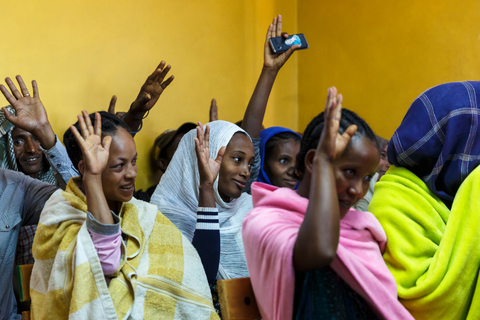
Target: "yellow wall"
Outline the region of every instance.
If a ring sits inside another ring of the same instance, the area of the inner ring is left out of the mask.
[[[214,96],[218,101],[220,118],[231,121],[240,121],[256,82],[263,62],[263,43],[267,27],[273,16],[281,13],[284,17],[284,31],[305,33],[311,49],[296,53],[281,71],[272,93],[264,124],[285,126],[302,131],[314,115],[323,110],[327,86],[335,85],[344,95],[344,106],[355,110],[368,121],[377,133],[388,138],[397,127],[411,102],[425,89],[444,82],[477,79],[480,72],[480,2],[472,0],[458,2],[433,0],[392,2],[376,0],[364,1],[248,0],[238,1],[190,0],[98,1],[88,0],[78,1],[0,0],[0,20],[2,31],[0,46],[0,77],[22,75],[25,80],[36,79],[53,128],[61,136],[82,108],[90,112],[106,109],[113,93],[118,96],[117,110],[126,110],[136,96],[141,85],[162,59],[171,65],[175,79],[144,123],[144,128],[136,137],[139,160],[139,175],[136,188],[146,188],[150,185],[148,161],[149,150],[155,137],[165,129],[175,128],[185,121],[207,121],[210,101]]]
[[[58,0],[40,1],[2,1],[0,3],[0,21],[2,28],[0,47],[0,78],[21,74],[26,81],[37,80],[41,97],[55,131],[61,136],[68,126],[76,121],[76,116],[83,108],[90,112],[106,109],[112,94],[118,95],[117,110],[126,110],[134,99],[144,81],[162,59],[171,65],[175,79],[144,123],[144,128],[136,137],[139,160],[139,174],[136,188],[149,187],[149,168],[147,159],[154,138],[164,130],[177,127],[185,121],[207,121],[210,100],[215,97],[218,101],[220,118],[234,122],[241,119],[260,72],[263,61],[263,43],[268,25],[275,14],[284,13],[284,29],[296,30],[296,1],[215,1],[211,0],[193,1],[182,0],[168,1],[118,1],[104,0],[62,1]],[[285,66],[272,95],[272,101],[278,108],[268,110],[265,125],[279,124],[297,128],[297,63],[295,58]]]
[[[344,94],[344,106],[357,112],[366,119],[376,133],[389,138],[400,123],[411,102],[423,91],[441,83],[464,80],[479,80],[480,70],[480,2],[473,0],[458,1],[432,0],[412,1],[383,1],[379,0],[359,1],[312,1],[298,0],[298,30],[306,34],[311,47],[299,58],[299,127],[303,130],[313,116],[323,109],[327,87],[334,85]]]

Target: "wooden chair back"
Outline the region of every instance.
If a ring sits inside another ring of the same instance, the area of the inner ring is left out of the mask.
[[[217,286],[222,315],[222,319],[227,320],[246,320],[261,319],[261,317],[250,280],[250,278],[236,278],[238,279],[218,280],[217,282]]]
[[[16,270],[19,288],[19,294],[20,302],[31,301],[30,294],[30,280],[31,274],[33,267],[33,263],[28,265],[17,265]],[[23,311],[22,314],[22,320],[30,320],[30,311]]]

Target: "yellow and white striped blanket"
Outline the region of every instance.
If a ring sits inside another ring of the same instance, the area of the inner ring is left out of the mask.
[[[31,280],[32,319],[218,319],[213,306],[209,287],[201,261],[194,247],[169,220],[158,211],[156,206],[135,199],[123,204],[120,214],[122,231],[126,245],[122,243],[122,257],[120,266],[111,282],[107,285],[96,251],[86,226],[86,199],[73,178],[69,181],[66,191],[57,190],[46,204],[41,216],[33,246],[33,255],[35,259]]]

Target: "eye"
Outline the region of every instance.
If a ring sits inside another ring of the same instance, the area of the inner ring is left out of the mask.
[[[287,164],[288,162],[289,161],[285,158],[282,158],[278,161],[282,164]]]
[[[371,175],[369,175],[365,177],[365,180],[369,182],[372,180],[373,176]]]
[[[124,166],[124,164],[122,163],[115,165],[110,168],[114,169],[118,169]]]
[[[355,174],[355,170],[351,169],[347,169],[344,171],[348,174],[346,175],[354,176]]]
[[[236,162],[241,162],[242,160],[242,158],[240,157],[232,157],[233,161]]]
[[[23,145],[24,143],[25,142],[21,139],[17,139],[13,141],[14,145],[19,146]]]
[[[386,159],[387,157],[386,153],[385,152],[381,152],[380,155],[381,159]]]
[[[136,157],[132,160],[132,164],[135,165],[136,165],[136,163],[138,158]]]

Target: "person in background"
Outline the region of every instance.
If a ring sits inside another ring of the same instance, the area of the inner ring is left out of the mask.
[[[429,89],[421,94],[413,101],[400,125],[393,134],[388,147],[388,160],[392,164],[388,171],[377,184],[369,209],[380,221],[388,237],[384,259],[396,280],[400,300],[416,319],[477,319],[480,313],[480,288],[478,280],[480,265],[480,128],[479,124],[480,104],[480,81],[465,81],[442,84]]]
[[[17,320],[21,319],[21,315],[17,314],[17,305],[12,282],[15,259],[15,255],[20,229],[25,226],[35,225],[38,223],[41,212],[46,202],[57,189],[55,185],[47,182],[43,182],[25,175],[23,173],[10,170],[0,169],[0,206],[2,210],[0,213],[0,271],[0,315],[0,319]],[[13,85],[12,96],[3,85],[0,85],[0,89],[11,105],[16,105],[18,101],[25,102],[33,102],[38,96],[38,90],[35,82],[32,83],[33,87],[33,96],[30,95],[21,78],[17,78],[21,86],[21,91],[17,90],[9,78],[7,82],[9,85]],[[9,159],[16,165],[16,160],[10,152]]]
[[[150,202],[151,197],[161,178],[165,172],[181,140],[186,133],[196,128],[196,124],[189,122],[182,124],[177,130],[167,130],[156,138],[152,149],[150,158],[151,160],[151,166],[153,173],[154,184],[145,191],[139,190],[135,193],[136,198],[148,202]]]
[[[279,187],[286,187],[292,189],[296,189],[298,183],[298,179],[295,173],[295,165],[296,157],[300,149],[301,136],[295,132],[289,129],[281,127],[271,127],[261,131],[260,136],[260,145],[261,167],[257,181],[273,185]]]
[[[297,160],[297,169],[300,179],[298,191],[257,183],[252,186],[254,208],[246,217],[243,224],[243,237],[250,278],[262,318],[275,320],[282,319],[371,319],[377,318],[402,320],[413,319],[398,300],[395,280],[383,261],[382,252],[387,239],[381,225],[371,213],[355,211],[350,207],[367,192],[370,180],[376,172],[379,160],[379,151],[374,134],[366,122],[353,112],[342,108],[342,97],[333,86],[328,91],[325,111],[314,118],[305,130]]]
[[[378,174],[378,179],[375,181],[379,181],[390,167],[390,164],[388,160],[387,151],[389,143],[389,141],[377,135],[377,141],[380,147],[380,160],[379,165],[377,170]]]
[[[375,185],[386,172],[390,166],[387,156],[388,140],[376,135],[377,142],[379,146],[380,152],[380,161],[377,170],[377,172],[372,179],[368,190],[367,194],[354,205],[354,209],[358,211],[368,211],[368,208],[374,193],[374,189]]]

